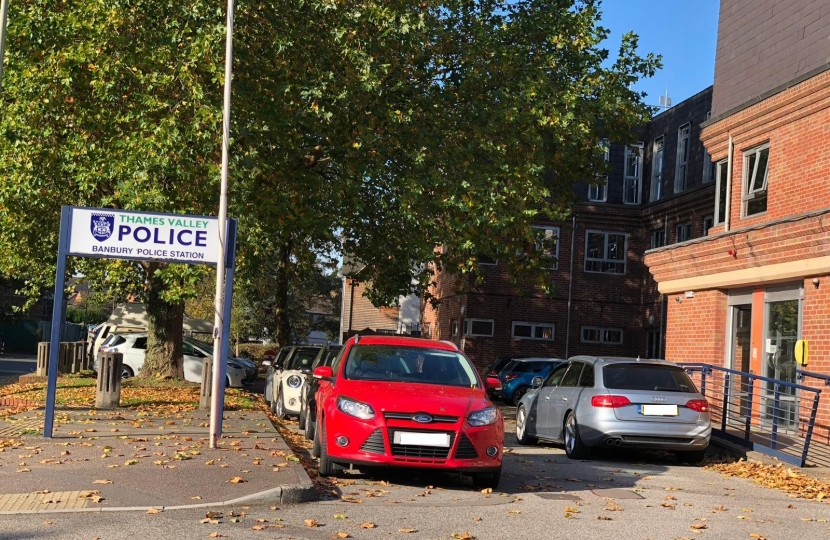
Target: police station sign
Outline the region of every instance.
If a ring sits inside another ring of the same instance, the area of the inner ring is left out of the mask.
[[[213,217],[165,214],[90,208],[71,208],[69,255],[127,259],[210,264],[216,264],[218,257],[218,219]]]

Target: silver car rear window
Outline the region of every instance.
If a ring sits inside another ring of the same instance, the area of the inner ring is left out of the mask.
[[[615,363],[603,367],[603,380],[605,388],[619,390],[634,390],[697,393],[695,385],[682,368],[666,365],[626,363]]]

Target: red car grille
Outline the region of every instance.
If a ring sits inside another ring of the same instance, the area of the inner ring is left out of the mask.
[[[476,459],[478,456],[476,450],[474,446],[470,440],[466,435],[462,433],[455,454],[455,459]]]
[[[391,444],[392,455],[396,457],[417,458],[438,459],[444,459],[448,458],[455,436],[455,432],[449,432],[450,438],[450,447],[441,447],[414,445],[407,445]],[[394,441],[395,430],[389,429],[389,435],[390,441]]]
[[[419,414],[424,414],[422,413],[392,412],[384,412],[384,417],[387,419],[391,419],[413,421],[413,417]],[[432,422],[437,423],[456,423],[460,418],[456,416],[438,415],[430,415],[432,418]]]
[[[359,450],[363,452],[384,455],[386,454],[382,430],[379,428],[372,432],[372,433],[363,444]]]

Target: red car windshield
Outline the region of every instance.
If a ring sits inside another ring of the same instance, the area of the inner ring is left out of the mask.
[[[429,384],[468,387],[478,386],[478,381],[474,369],[464,356],[455,352],[423,348],[380,345],[357,345],[351,349],[344,368],[345,379],[371,381],[410,382]]]

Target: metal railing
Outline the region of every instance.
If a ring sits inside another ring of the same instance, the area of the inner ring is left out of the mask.
[[[698,385],[701,392],[710,403],[713,435],[753,450],[774,456],[783,461],[803,467],[807,461],[821,395],[821,389],[793,382],[784,381],[713,365],[698,363],[679,363]],[[812,376],[830,381],[830,377],[802,372],[805,377]]]

